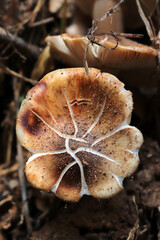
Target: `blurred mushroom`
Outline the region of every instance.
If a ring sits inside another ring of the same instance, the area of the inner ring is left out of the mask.
[[[99,22],[98,27],[97,31],[96,29],[96,34],[103,34],[109,32],[107,31],[120,32],[124,32],[123,21],[123,17],[122,6],[123,5],[119,6],[116,13],[114,13],[107,17],[101,22]],[[102,17],[107,11],[115,6],[119,1],[117,0],[96,0],[93,7],[92,18],[94,19],[98,19]]]
[[[54,65],[53,62],[53,57],[51,55],[50,46],[46,46],[41,53],[37,61],[34,66],[31,74],[31,78],[34,79],[38,80],[44,75],[48,72],[52,70],[53,70]]]
[[[63,69],[48,73],[37,85],[30,90],[22,104],[18,115],[16,129],[19,142],[33,154],[27,161],[25,170],[28,181],[35,187],[41,189],[54,192],[60,198],[67,201],[78,201],[85,194],[98,198],[108,198],[119,192],[123,187],[123,179],[131,175],[136,169],[139,163],[138,151],[143,141],[142,133],[135,127],[129,126],[133,105],[131,92],[124,89],[124,84],[111,74],[105,73],[101,73],[99,69],[90,68],[90,77],[87,76],[84,68],[74,68],[72,69]]]
[[[72,21],[70,25],[66,28],[66,32],[72,35],[83,35],[87,34],[87,33],[89,26],[90,20],[88,16],[84,14],[78,9],[77,9],[72,19]]]
[[[83,12],[87,15],[88,15],[92,16],[92,12],[95,1],[96,0],[86,0],[88,1],[84,0],[75,0],[75,2],[77,5],[82,11]]]
[[[123,32],[125,28],[134,30],[143,26],[143,23],[140,16],[139,15],[136,3],[136,1],[131,0],[127,0],[122,3],[118,8],[116,13],[111,14],[111,16],[107,17],[104,21],[99,23],[99,26],[96,32],[96,34],[101,34],[105,33],[109,31],[118,32]],[[120,0],[75,0],[76,3],[83,13],[92,16],[92,19],[96,19],[101,17],[110,9],[120,2]],[[141,0],[140,3],[142,7],[144,13],[147,17],[153,15],[155,9],[157,4],[157,0]]]
[[[49,4],[48,9],[49,7],[49,12],[54,13],[58,12],[62,6],[64,2],[64,0],[49,0]]]
[[[75,0],[76,3],[82,11],[83,12],[88,15],[92,16],[92,20],[94,19],[98,19],[103,16],[106,12],[115,6],[119,1],[120,0],[86,0],[88,1],[82,0]],[[105,21],[99,22],[98,27],[97,31],[96,29],[96,34],[100,34],[105,33],[109,31],[118,32],[123,32],[123,27],[122,10],[120,5],[116,13],[112,14],[108,17],[103,20]]]
[[[157,67],[156,58],[158,54],[157,50],[152,48],[138,43],[134,41],[126,39],[127,38],[118,37],[118,47],[114,50],[107,49],[101,46],[100,45],[103,45],[108,48],[114,48],[117,42],[113,36],[105,34],[106,35],[96,36],[95,40],[99,45],[96,44],[90,44],[88,50],[87,59],[89,67],[95,67],[113,74],[120,78],[126,83],[131,86],[150,85],[155,85],[157,78],[156,74],[157,72]],[[71,66],[75,66],[75,67],[84,65],[83,61],[86,47],[88,42],[87,37],[83,36],[74,36],[67,34],[63,34],[56,36],[50,36],[46,38],[47,43],[49,44],[53,53],[61,57],[64,62]]]

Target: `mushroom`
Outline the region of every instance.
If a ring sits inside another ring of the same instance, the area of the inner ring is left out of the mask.
[[[87,59],[89,67],[95,67],[115,75],[125,82],[132,86],[143,85],[155,85],[157,78],[156,74],[157,72],[157,63],[156,59],[159,52],[154,48],[143,45],[131,40],[127,39],[123,37],[118,37],[118,44],[117,48],[113,50],[107,49],[99,45],[95,44],[90,44],[88,50]],[[52,53],[57,55],[61,57],[64,62],[73,67],[83,66],[84,65],[83,61],[86,47],[88,42],[87,37],[83,36],[74,36],[67,34],[63,34],[56,36],[48,36],[46,39],[47,43],[50,45]],[[108,48],[114,48],[117,43],[114,37],[110,35],[104,34],[106,35],[96,36],[95,41],[99,44],[103,45]]]
[[[92,20],[98,19],[103,16],[106,12],[115,6],[119,1],[120,0],[86,0],[88,1],[82,0],[75,0],[76,3],[81,10],[81,11],[87,15],[88,15],[92,16]],[[101,34],[109,31],[118,32],[123,32],[123,23],[122,12],[122,8],[120,5],[117,9],[117,12],[113,14],[109,17],[105,18],[102,22],[99,22],[98,27],[97,31],[96,29],[96,34]]]
[[[122,6],[119,6],[116,13],[111,14],[111,16],[107,17],[101,22],[99,22],[98,27],[97,31],[96,29],[96,34],[101,34],[105,33],[109,31],[118,32],[124,32],[124,30]],[[102,17],[108,10],[113,8],[119,1],[117,0],[96,0],[93,7],[92,18],[94,19],[98,19]]]
[[[118,32],[123,32],[124,28],[133,29],[131,30],[136,29],[141,27],[144,25],[139,15],[136,3],[136,1],[132,0],[129,0],[125,1],[118,7],[117,12],[108,17],[103,21],[99,23],[99,26],[96,32],[96,34],[101,34],[109,31]],[[102,17],[108,10],[113,8],[117,4],[121,1],[119,0],[75,0],[75,2],[81,10],[81,11],[87,15],[92,16],[92,20]],[[155,10],[158,3],[157,0],[144,0],[140,2],[145,15],[148,16],[152,16]]]
[[[107,198],[112,196],[119,192],[123,187],[123,179],[133,174],[139,163],[138,151],[143,141],[142,133],[136,128],[129,125],[133,108],[132,95],[130,91],[125,90],[123,83],[119,81],[116,77],[108,73],[101,73],[99,69],[89,68],[90,77],[87,76],[84,68],[73,68],[69,69],[61,69],[49,73],[35,86],[29,91],[26,97],[23,101],[18,115],[16,129],[18,139],[21,144],[33,154],[28,160],[26,164],[25,170],[28,181],[36,188],[53,192],[60,198],[67,201],[78,201],[84,194],[91,195],[96,198]]]

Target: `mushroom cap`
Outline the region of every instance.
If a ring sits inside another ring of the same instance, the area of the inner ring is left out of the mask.
[[[78,201],[85,194],[91,195],[97,198],[107,198],[112,196],[122,189],[122,183],[124,178],[131,175],[136,169],[139,163],[138,150],[143,142],[143,138],[141,132],[137,128],[129,126],[131,114],[133,107],[132,96],[131,92],[124,89],[124,84],[118,80],[115,76],[107,73],[101,73],[99,69],[89,68],[90,77],[87,76],[84,68],[60,69],[49,73],[34,87],[29,91],[26,97],[23,101],[18,115],[16,129],[17,135],[19,142],[33,154],[28,160],[26,164],[25,170],[28,181],[35,187],[43,190],[52,191],[60,198],[67,201]]]
[[[143,45],[131,40],[122,37],[118,37],[118,47],[114,50],[110,50],[96,44],[90,44],[88,48],[87,60],[89,67],[94,67],[98,68],[102,71],[106,71],[119,77],[128,83],[134,86],[138,84],[145,85],[154,85],[157,81],[156,77],[157,65],[156,59],[159,52],[154,48]],[[80,66],[84,66],[84,63],[83,63],[85,51],[88,41],[86,36],[74,36],[67,34],[63,34],[56,36],[49,36],[45,39],[49,45],[50,43],[51,51],[61,57],[61,59],[69,65],[75,67]],[[103,45],[109,48],[114,48],[116,45],[116,41],[114,37],[110,35],[104,34],[106,35],[97,36],[96,38],[98,43]],[[129,74],[131,70],[132,74]]]

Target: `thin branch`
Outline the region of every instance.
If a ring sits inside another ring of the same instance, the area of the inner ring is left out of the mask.
[[[1,177],[7,174],[12,172],[17,171],[18,167],[18,164],[16,163],[10,167],[5,168],[7,169],[2,169],[0,172],[0,177]]]
[[[116,12],[117,12],[118,7],[126,0],[120,0],[114,7],[110,9],[101,17],[92,21],[92,27],[88,30],[87,37],[88,41],[89,41],[86,46],[85,50],[84,59],[84,66],[87,76],[91,77],[90,76],[88,68],[87,56],[89,45],[89,44],[93,43],[91,44],[96,44],[107,49],[112,50],[116,49],[118,45],[118,40],[115,34],[114,33],[110,33],[116,40],[117,42],[115,46],[116,47],[110,48],[109,48],[101,44],[96,42],[95,39],[95,33],[98,28],[99,21],[100,22],[101,22],[105,20],[108,16]]]
[[[32,232],[31,218],[30,217],[29,208],[27,198],[26,183],[24,173],[24,161],[22,149],[21,145],[17,142],[17,156],[18,168],[18,172],[20,184],[21,191],[21,195],[24,208],[24,213],[26,224],[27,230],[29,234]]]
[[[110,15],[117,12],[118,7],[126,0],[120,0],[114,7],[110,9],[101,17],[92,21],[92,26],[89,30],[87,35],[93,35],[98,28],[98,23],[103,21]]]
[[[54,17],[48,17],[50,18],[43,19],[39,21],[32,23],[29,24],[29,27],[33,27],[31,28],[43,25],[54,21]]]
[[[88,49],[91,42],[89,41],[88,41],[85,49],[84,58],[83,60],[84,66],[87,76],[90,76],[88,67],[88,63],[87,59]]]
[[[115,46],[113,47],[108,47],[102,44],[97,41],[96,40],[96,39],[99,40],[98,37],[94,37],[94,39],[89,41],[91,41],[91,43],[92,43],[102,47],[108,50],[115,50],[117,48],[118,44],[118,40],[117,35],[112,32],[109,32],[111,33],[107,33],[113,36],[115,38],[116,42]]]
[[[17,32],[25,25],[33,18],[35,18],[38,13],[41,9],[45,2],[45,0],[38,0],[36,5],[33,11],[30,16],[23,21],[23,22],[18,24],[18,28]]]
[[[34,80],[26,77],[12,70],[8,67],[1,63],[0,64],[0,68],[7,74],[11,75],[11,76],[19,78],[34,85],[35,85],[39,82],[36,80]]]
[[[135,196],[133,196],[133,202],[135,206],[137,215],[136,218],[135,224],[134,225],[132,229],[131,229],[127,238],[127,240],[131,240],[138,239],[136,237],[138,229],[139,229],[139,220],[138,207],[136,201]]]
[[[114,35],[118,37],[132,38],[141,38],[145,36],[142,34],[126,33],[119,33],[113,32]]]
[[[140,14],[140,16],[145,25],[146,29],[147,32],[152,43],[153,41],[154,43],[155,38],[154,33],[152,29],[152,27],[149,21],[145,15],[143,11],[140,3],[139,0],[136,0],[137,5],[139,14]]]
[[[2,43],[8,44],[7,48],[11,45],[13,45],[13,47],[15,50],[20,51],[20,55],[22,52],[24,55],[32,60],[34,59],[38,59],[40,53],[40,49],[38,47],[31,44],[29,44],[22,39],[22,38],[15,36],[14,35],[10,33],[6,30],[4,28],[0,27],[0,43],[4,44]],[[23,58],[25,57],[23,56],[22,56]]]
[[[26,182],[24,172],[24,159],[23,155],[22,146],[17,142],[17,153],[16,158],[18,166],[18,174],[20,186],[22,202],[24,209],[24,216],[26,224],[26,228],[29,235],[32,231],[32,227],[30,214],[29,207],[27,199],[27,195]],[[19,102],[20,90],[21,86],[19,86],[17,78],[14,78],[13,81],[14,98],[15,104],[15,114],[19,113],[18,112]]]

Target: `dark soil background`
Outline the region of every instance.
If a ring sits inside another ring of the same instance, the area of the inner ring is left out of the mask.
[[[0,240],[11,239],[50,240],[137,240],[160,240],[160,128],[160,84],[151,87],[145,86],[139,86],[135,89],[130,89],[126,83],[126,88],[133,91],[133,97],[135,105],[131,124],[139,128],[142,132],[144,136],[144,143],[140,151],[140,165],[133,177],[124,180],[124,190],[111,199],[102,200],[98,200],[88,196],[84,196],[78,203],[69,203],[61,201],[51,193],[43,192],[33,188],[26,180],[24,174],[24,163],[27,158],[28,154],[17,142],[15,130],[16,116],[21,103],[29,89],[44,75],[51,70],[67,67],[62,61],[49,53],[43,55],[41,62],[36,64],[42,50],[46,47],[45,38],[48,35],[54,35],[63,33],[72,22],[74,18],[80,11],[73,1],[58,1],[51,6],[54,1],[34,0],[12,0],[0,0],[0,7],[0,122],[0,236]],[[134,30],[126,27],[125,32],[142,33],[144,37],[136,41],[159,48],[158,35],[159,27],[159,4],[152,15],[152,22],[155,32],[155,41],[150,41],[144,24]],[[86,28],[91,27],[91,17],[85,16],[81,18],[88,22]],[[158,58],[157,60],[157,78],[160,79]]]

